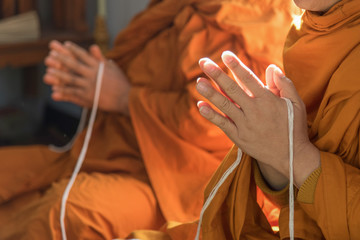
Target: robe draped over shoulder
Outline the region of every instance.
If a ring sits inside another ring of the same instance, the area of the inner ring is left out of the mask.
[[[166,220],[184,221],[197,218],[203,202],[202,196],[205,185],[230,147],[230,143],[217,128],[202,118],[198,112],[196,102],[202,99],[195,89],[196,79],[203,74],[198,66],[198,60],[203,57],[209,57],[220,63],[221,53],[225,50],[233,51],[260,76],[264,76],[265,69],[272,62],[280,64],[282,58],[280,53],[291,17],[288,9],[289,1],[264,1],[260,4],[256,1],[212,0],[208,1],[192,0],[176,1],[171,0],[153,1],[148,9],[136,17],[126,30],[119,35],[115,43],[115,48],[109,56],[124,69],[133,86],[130,96],[130,107],[131,119],[146,169]],[[269,41],[273,47],[268,47]]]

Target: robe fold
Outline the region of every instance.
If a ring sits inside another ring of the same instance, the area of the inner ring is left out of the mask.
[[[121,66],[129,66],[127,74],[132,80],[133,87],[130,98],[130,110],[135,131],[143,156],[146,169],[162,209],[168,209],[162,212],[168,220],[183,221],[188,219],[189,213],[194,213],[192,221],[198,217],[203,200],[195,197],[202,194],[203,186],[219,164],[217,157],[222,157],[229,141],[221,142],[216,137],[219,133],[210,123],[200,119],[195,103],[202,98],[195,90],[195,81],[202,73],[197,61],[202,57],[208,57],[219,60],[222,52],[226,49],[231,49],[239,54],[249,65],[254,67],[255,72],[263,76],[264,70],[272,60],[280,64],[280,58],[278,51],[281,47],[291,18],[288,1],[266,1],[261,4],[252,2],[223,0],[209,1],[192,0],[175,2],[167,0],[154,5],[147,11],[137,16],[133,23],[118,36],[114,53],[110,56]],[[144,22],[148,23],[146,34],[136,39],[129,37],[142,30]],[[267,37],[269,42],[274,42],[274,48],[266,48],[266,42],[255,37],[260,35]],[[174,156],[178,156],[178,161],[173,161],[161,156]],[[153,61],[154,53],[162,53],[157,62]],[[130,49],[142,49],[141,56]],[[133,55],[134,60],[128,64],[127,57]],[[163,184],[163,179],[167,179],[167,188]],[[164,52],[173,47],[174,51]],[[196,151],[197,147],[206,151]],[[153,159],[157,159],[155,168]],[[278,31],[277,35],[270,34]],[[156,38],[149,37],[157,34]],[[162,83],[167,78],[166,84]],[[140,40],[146,37],[146,41]],[[154,72],[158,68],[162,70]]]
[[[132,86],[129,102],[130,118],[119,114],[102,112],[98,113],[88,151],[80,173],[69,196],[65,222],[69,239],[108,239],[125,236],[134,229],[157,229],[166,221],[195,221],[201,210],[204,189],[208,181],[231,146],[231,142],[219,129],[203,119],[197,110],[196,102],[202,98],[195,90],[196,78],[202,75],[197,61],[204,56],[219,61],[222,51],[231,50],[241,57],[246,64],[258,75],[263,77],[266,66],[273,62],[280,64],[282,57],[280,53],[291,17],[287,7],[290,1],[264,1],[260,4],[256,1],[212,0],[165,0],[151,2],[146,10],[136,16],[126,29],[117,36],[114,48],[108,55],[124,71]],[[7,147],[0,150],[0,239],[60,239],[59,209],[60,199],[80,152],[85,136],[84,131],[77,138],[71,151],[61,154],[53,153],[45,146]],[[271,42],[271,49],[266,43]]]

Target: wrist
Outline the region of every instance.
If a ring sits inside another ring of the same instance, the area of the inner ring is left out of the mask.
[[[284,188],[288,183],[288,178],[284,176],[284,175],[273,168],[273,167],[263,163],[257,161],[258,166],[261,174],[268,185],[272,190],[278,191]]]
[[[294,182],[297,187],[300,188],[301,186],[305,181],[314,171],[320,167],[320,152],[310,141],[309,143],[294,154]]]

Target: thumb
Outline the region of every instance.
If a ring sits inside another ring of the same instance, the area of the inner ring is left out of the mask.
[[[279,92],[279,96],[281,97],[290,99],[293,103],[301,103],[302,101],[292,81],[284,75],[284,73],[279,69],[281,68],[276,67],[273,72],[273,81],[274,85]]]
[[[105,61],[106,59],[102,53],[101,50],[98,45],[92,45],[90,48],[90,52],[92,56],[96,58],[97,60],[101,61]]]
[[[275,86],[275,81],[274,76],[275,78],[274,72],[278,67],[273,64],[272,64],[267,67],[265,75],[266,83],[266,87],[275,95],[280,97],[280,92],[276,85]]]

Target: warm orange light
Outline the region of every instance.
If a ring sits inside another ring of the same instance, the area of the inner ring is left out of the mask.
[[[299,30],[302,24],[302,14],[298,15],[294,14],[292,15],[293,19],[293,24],[297,30]]]
[[[262,210],[272,228],[273,231],[276,232],[276,228],[278,232],[279,230],[279,223],[278,221],[280,213],[280,209],[271,202],[265,195],[258,186],[257,188],[257,202]]]

